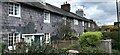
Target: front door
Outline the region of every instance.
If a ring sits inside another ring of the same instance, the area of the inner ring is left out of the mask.
[[[40,36],[39,35],[35,35],[35,37],[34,42],[38,44],[40,43]]]

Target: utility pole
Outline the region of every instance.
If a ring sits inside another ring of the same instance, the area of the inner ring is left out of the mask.
[[[119,10],[118,3],[120,1],[116,0],[116,6],[117,12],[117,16],[118,28],[118,43],[114,43],[117,44],[118,44],[118,48],[120,51],[120,21],[119,16],[119,12],[118,8]]]

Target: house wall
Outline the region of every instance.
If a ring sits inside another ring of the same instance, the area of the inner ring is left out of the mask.
[[[0,43],[2,39],[2,27],[1,29],[2,23],[2,3],[0,1]]]
[[[94,28],[95,24],[91,22],[90,27],[93,28]]]
[[[2,20],[3,18],[2,22],[3,21],[2,29],[3,35],[2,34],[3,38],[3,39],[6,43],[7,42],[8,36],[9,33],[14,32],[18,32],[21,33],[19,32],[26,34],[26,33],[29,34],[34,33],[43,32],[42,28],[43,26],[43,13],[44,15],[43,10],[39,10],[39,9],[32,7],[34,8],[29,7],[31,6],[21,5],[21,17],[12,17],[8,16],[8,4],[6,3],[1,4],[3,5],[3,11],[2,9],[3,15],[1,16],[3,16]]]
[[[2,36],[4,41],[7,42],[8,40],[8,34],[12,32],[17,32],[25,34],[38,33],[51,33],[51,37],[52,36],[62,37],[60,35],[60,28],[62,21],[62,19],[64,16],[50,12],[50,23],[46,23],[42,22],[44,21],[43,17],[44,19],[44,10],[36,8],[37,7],[32,7],[27,5],[21,4],[21,17],[12,17],[8,16],[8,3],[4,3],[3,2],[2,7],[3,5],[2,10],[3,8],[2,13],[3,11],[2,16],[3,16],[2,21],[3,21],[2,24],[2,33],[3,31]],[[79,25],[74,25],[74,23],[73,18],[67,17],[67,20],[68,18],[71,22],[71,26],[76,32],[77,33],[82,34],[84,30],[82,26],[82,24],[80,20],[79,21]]]
[[[84,27],[82,25],[82,21],[80,20],[78,20],[78,25],[74,25],[74,21],[73,18],[70,18],[71,22],[71,26],[73,30],[74,29],[76,34],[82,34],[84,31]]]
[[[9,26],[8,20],[7,7],[6,3],[0,3],[2,6],[1,10],[2,8],[2,18],[0,18],[2,22],[1,21],[2,26],[1,24],[1,30],[2,40],[5,41],[6,44],[8,40],[8,34],[7,33],[9,32],[6,32],[10,29],[6,28]]]

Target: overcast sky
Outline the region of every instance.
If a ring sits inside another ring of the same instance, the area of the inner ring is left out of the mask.
[[[116,4],[115,0],[96,0],[98,1],[94,0],[46,0],[47,3],[51,4],[60,8],[60,5],[64,3],[65,1],[69,1],[67,2],[71,4],[71,12],[76,13],[74,12],[78,9],[84,9],[84,11],[86,15],[85,17],[89,19],[91,19],[95,20],[98,25],[114,25],[114,21],[115,23],[117,21],[116,14],[116,6],[115,2]]]

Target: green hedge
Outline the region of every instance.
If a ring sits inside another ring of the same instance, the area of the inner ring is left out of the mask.
[[[85,47],[81,49],[80,52],[81,53],[106,53],[104,49],[97,47]]]
[[[0,50],[2,47],[2,43],[0,43]]]
[[[68,50],[80,50],[80,47],[75,44],[70,44],[67,48],[63,48],[60,50],[64,53],[67,53]]]
[[[79,40],[81,47],[96,46],[100,43],[100,41],[101,37],[102,39],[102,33],[100,32],[87,32],[81,35],[80,36]]]
[[[80,48],[80,53],[105,53],[105,51],[101,48],[99,48],[100,41],[103,35],[102,36],[102,32],[87,32],[81,35],[80,36],[79,41],[81,49]]]

